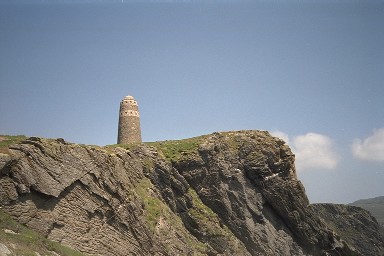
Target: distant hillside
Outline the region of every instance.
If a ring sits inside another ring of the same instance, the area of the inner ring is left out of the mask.
[[[354,202],[349,205],[351,205],[360,207],[370,212],[376,219],[380,226],[381,227],[380,232],[384,240],[384,196],[379,196],[381,197],[377,197],[368,199],[362,199]]]
[[[377,197],[368,199],[362,199],[349,204],[354,206],[358,206],[369,211],[376,219],[379,223],[380,225],[384,227],[384,196],[379,196],[381,197]]]

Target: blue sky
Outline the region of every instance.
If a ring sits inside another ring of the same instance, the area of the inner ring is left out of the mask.
[[[0,0],[0,134],[21,134],[53,138],[61,137],[71,142],[102,145],[116,143],[119,102],[125,95],[133,95],[139,104],[143,139],[149,141],[186,138],[219,131],[251,129],[267,130],[286,139],[296,155],[298,176],[305,186],[311,202],[330,202],[347,203],[358,199],[384,195],[384,28],[384,1],[209,1],[186,1],[84,1],[14,1]]]

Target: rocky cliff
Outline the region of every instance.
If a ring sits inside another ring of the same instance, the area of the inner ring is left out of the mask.
[[[384,236],[384,196],[380,196],[378,197],[366,199],[362,199],[349,204],[351,206],[355,206],[360,207],[370,212],[376,219],[380,226],[380,231],[383,238]]]
[[[369,212],[359,207],[337,204],[314,204],[309,207],[313,208],[332,230],[333,230],[349,244],[353,245],[356,250],[362,255],[384,255],[383,246],[371,246],[374,245],[379,245],[383,243],[380,227],[375,219],[371,215]]]
[[[10,146],[8,152],[0,154],[0,202],[3,210],[19,222],[37,231],[50,239],[71,247],[89,255],[349,255],[367,255],[372,252],[384,256],[384,246],[381,237],[374,239],[370,236],[371,229],[349,227],[349,231],[367,239],[361,244],[339,231],[317,208],[310,206],[303,187],[296,177],[293,154],[284,142],[261,131],[242,131],[238,132],[217,133],[186,140],[108,147],[86,146],[69,143],[61,139],[53,140],[30,138],[20,143]],[[368,214],[359,216],[359,221],[368,221],[374,226],[376,221]],[[339,223],[336,217],[332,222]],[[351,212],[350,218],[356,220]]]

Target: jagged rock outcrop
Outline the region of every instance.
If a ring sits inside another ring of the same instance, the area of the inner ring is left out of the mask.
[[[302,185],[296,178],[293,154],[284,142],[262,131],[243,131],[239,132],[218,133],[186,140],[155,143],[151,145],[131,145],[127,148],[84,146],[68,143],[61,139],[51,140],[31,138],[10,147],[9,154],[0,154],[0,202],[2,209],[15,219],[53,240],[57,241],[90,255],[365,255],[364,247],[355,246],[355,240],[342,237],[332,225],[326,224],[327,218],[321,218],[309,203]],[[373,247],[372,251],[382,253],[383,241],[367,239],[367,243]],[[361,226],[356,232],[364,232]],[[361,236],[369,237],[365,232]]]
[[[342,237],[348,244],[352,245],[362,255],[384,255],[383,239],[381,236],[380,227],[374,217],[367,211],[359,207],[339,204],[314,204],[310,206],[326,223],[329,227]]]

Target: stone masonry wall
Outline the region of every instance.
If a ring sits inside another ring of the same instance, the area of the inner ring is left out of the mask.
[[[137,103],[135,99],[131,96],[126,96],[120,103],[119,121],[118,132],[118,139],[117,143],[120,144],[133,143],[138,142],[142,142],[141,134],[140,121],[140,116]]]

